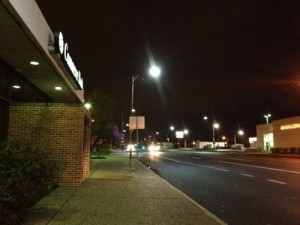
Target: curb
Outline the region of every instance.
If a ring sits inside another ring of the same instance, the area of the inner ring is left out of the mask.
[[[221,225],[229,225],[223,221],[215,215],[209,211],[187,195],[183,192],[167,181],[150,169],[145,165],[137,159],[134,159],[134,160],[147,169],[153,173],[153,174],[166,183],[173,189],[183,196],[184,197],[194,205],[200,209],[202,211],[208,216],[212,218],[214,220]]]

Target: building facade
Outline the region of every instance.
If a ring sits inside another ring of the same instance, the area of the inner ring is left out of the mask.
[[[90,135],[91,121],[90,114],[84,106],[84,98],[83,79],[72,58],[69,49],[71,49],[65,41],[61,32],[53,33],[49,27],[38,6],[34,0],[21,1],[17,0],[0,0],[0,125],[0,143],[15,142],[37,146],[41,149],[51,152],[54,158],[63,169],[60,185],[79,186],[89,175],[90,145]]]
[[[300,116],[296,116],[298,117],[293,117],[277,120],[272,121],[272,123],[257,125],[256,127],[258,147],[264,151],[268,151],[272,148],[285,148],[292,149],[290,148],[299,149],[300,147]]]

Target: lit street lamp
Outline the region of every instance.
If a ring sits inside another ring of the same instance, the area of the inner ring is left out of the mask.
[[[212,126],[213,132],[213,148],[215,145],[215,129],[219,129],[220,125],[216,122],[215,121],[214,119],[213,122]],[[208,117],[207,116],[203,116],[203,120],[207,121],[208,119]]]
[[[135,111],[134,106],[134,86],[135,80],[141,75],[139,74],[135,76],[132,76],[132,88],[131,105],[131,115],[133,115]],[[155,78],[157,78],[160,74],[160,69],[156,66],[152,66],[149,70],[149,74]],[[129,143],[132,144],[132,137],[133,129],[130,129],[130,132]],[[137,143],[138,145],[138,127],[136,127],[136,131]]]
[[[149,74],[155,78],[159,77],[160,73],[160,68],[154,65],[155,66],[152,66],[149,70]]]
[[[264,116],[266,120],[267,125],[269,123],[269,119],[271,116],[271,114],[265,114]]]
[[[238,133],[241,137],[242,136],[244,135],[244,131],[243,130],[239,130]]]
[[[215,129],[219,129],[220,125],[219,124],[215,122],[214,124],[213,122],[213,147],[215,147]]]
[[[239,129],[237,133],[239,134],[237,135],[243,136],[244,135],[244,131],[240,129],[240,131]],[[236,134],[234,134],[234,143],[236,146]]]
[[[160,69],[156,66],[151,66],[150,70],[149,68],[149,73],[152,77],[156,78],[159,77],[160,73]],[[139,74],[135,76],[132,76],[132,92],[131,107],[131,111],[134,110],[134,84],[135,80],[142,74]]]
[[[183,132],[185,136],[186,135],[187,136],[189,132],[186,128]],[[186,148],[186,143],[187,141],[185,137],[184,142],[184,148]]]

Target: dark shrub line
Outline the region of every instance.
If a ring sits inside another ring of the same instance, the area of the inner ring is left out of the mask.
[[[278,148],[273,148],[271,149],[272,153],[276,153],[289,154],[300,154],[300,147],[296,148],[297,147],[286,148],[288,147],[284,148],[282,148],[276,147]]]
[[[24,145],[19,143],[15,143],[11,144],[7,144],[0,147],[0,224],[17,224],[21,219],[27,208],[31,207],[33,205],[40,199],[47,194],[57,186],[60,172],[58,165],[51,159],[51,154],[40,148],[28,145]]]

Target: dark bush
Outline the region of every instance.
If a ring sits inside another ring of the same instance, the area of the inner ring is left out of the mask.
[[[27,209],[52,190],[57,186],[59,175],[59,169],[56,163],[51,159],[51,155],[44,150],[32,146],[17,144],[11,144],[0,147],[0,224],[14,224],[18,223]]]

